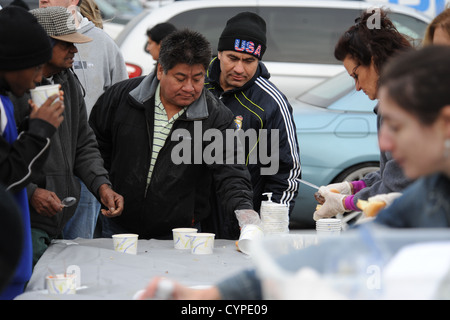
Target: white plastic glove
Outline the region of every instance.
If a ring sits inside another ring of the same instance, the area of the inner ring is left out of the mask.
[[[239,223],[239,227],[241,228],[245,225],[254,225],[261,226],[262,224],[259,214],[255,211],[251,209],[238,209],[240,210],[235,210],[235,214],[237,219]]]
[[[323,188],[324,188],[329,191],[337,191],[341,194],[348,195],[352,195],[352,185],[350,182],[346,181],[339,183],[330,184],[326,186],[320,187]]]
[[[314,212],[313,219],[316,221],[323,218],[330,218],[335,216],[340,213],[351,211],[352,210],[347,210],[344,206],[343,201],[347,194],[341,194],[330,191],[325,187],[320,187],[318,192],[325,198],[325,202],[319,209]]]
[[[403,193],[395,192],[391,192],[393,193],[383,194],[379,194],[369,198],[368,200],[369,202],[376,201],[386,202],[386,207],[390,206],[395,199],[399,198],[402,194]]]

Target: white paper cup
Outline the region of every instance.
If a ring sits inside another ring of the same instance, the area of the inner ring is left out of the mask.
[[[174,248],[177,249],[186,250],[190,250],[191,248],[191,238],[187,236],[190,234],[197,233],[198,230],[194,228],[174,228],[176,229],[172,229],[173,233]]]
[[[196,254],[212,254],[213,252],[214,246],[214,242],[215,234],[211,233],[193,233],[195,234],[190,234],[187,236],[191,238],[191,253]]]
[[[49,294],[76,294],[76,287],[77,279],[76,275],[72,274],[72,275],[57,274],[57,275],[46,276],[46,284]]]
[[[112,236],[113,240],[114,248],[115,251],[120,252],[131,254],[137,254],[137,250],[138,236],[137,234],[117,234]]]
[[[251,242],[254,241],[258,240],[264,237],[264,233],[261,227],[260,227],[256,225],[244,225],[241,231],[238,243],[238,247],[240,251],[246,254],[250,254],[250,250]]]
[[[59,84],[54,84],[56,85],[48,85],[40,86],[30,90],[32,101],[38,106],[36,107],[41,107],[44,102],[51,96],[55,94],[59,94]],[[55,102],[59,100],[59,98],[58,97],[55,101]]]

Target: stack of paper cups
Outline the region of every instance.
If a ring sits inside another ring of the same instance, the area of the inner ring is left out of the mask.
[[[289,233],[289,210],[287,205],[281,204],[276,203],[271,201],[271,193],[266,193],[263,195],[267,195],[269,199],[268,201],[262,201],[261,206],[260,212],[261,218],[264,234],[272,234]]]
[[[333,219],[321,219],[317,221],[316,222],[316,229],[317,235],[323,235],[327,236],[332,235],[339,235],[341,231],[341,220],[332,218]]]

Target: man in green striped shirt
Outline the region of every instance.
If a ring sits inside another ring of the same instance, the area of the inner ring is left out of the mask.
[[[171,131],[174,122],[180,115],[184,113],[187,107],[184,107],[177,113],[170,118],[168,118],[168,115],[160,98],[160,85],[157,86],[155,97],[154,132],[152,154],[151,158],[150,167],[147,179],[147,187],[150,183],[151,177],[154,166],[159,152],[165,143],[165,142]]]
[[[155,238],[160,239],[172,239],[172,229],[179,227],[197,227],[201,231],[202,222],[212,213],[209,201],[211,193],[217,193],[224,211],[231,218],[236,219],[234,210],[253,209],[253,197],[250,175],[245,164],[235,160],[243,147],[237,143],[231,147],[225,143],[216,143],[205,138],[211,133],[219,141],[226,141],[227,133],[235,130],[233,114],[223,103],[204,88],[204,79],[211,56],[210,44],[202,34],[188,30],[181,30],[173,33],[163,40],[156,70],[145,77],[128,79],[113,86],[102,95],[92,110],[89,122],[94,131],[114,189],[125,198],[124,213],[118,218],[102,219],[102,237],[109,237],[116,233],[137,233],[141,239]]]

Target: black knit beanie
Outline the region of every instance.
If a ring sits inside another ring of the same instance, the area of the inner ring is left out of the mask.
[[[49,37],[46,32],[41,26],[33,15],[23,8],[16,6],[8,6],[0,11],[0,70],[6,70],[6,71],[26,69],[43,64],[50,60],[52,56],[52,48]]]
[[[218,51],[230,50],[238,52],[250,54],[261,60],[266,48],[266,23],[261,17],[254,13],[250,12],[242,12],[229,19],[219,39],[218,47]]]
[[[19,6],[27,10],[30,10],[29,6],[22,0],[15,0],[10,3],[10,6]]]

